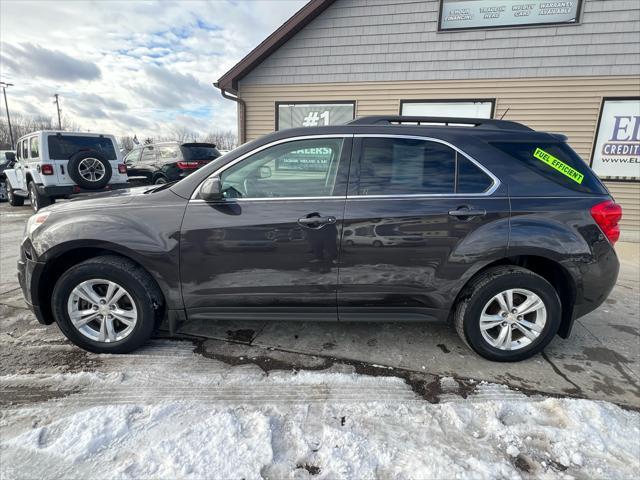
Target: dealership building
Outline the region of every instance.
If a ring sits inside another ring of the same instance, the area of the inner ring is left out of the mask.
[[[312,0],[218,80],[217,85],[225,97],[238,102],[238,132],[242,143],[278,129],[343,123],[364,115],[408,115],[497,118],[522,122],[535,129],[564,133],[572,147],[591,165],[623,207],[622,240],[640,241],[640,0],[578,0],[566,1],[506,0]]]

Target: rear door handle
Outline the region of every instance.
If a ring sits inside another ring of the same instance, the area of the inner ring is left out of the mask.
[[[308,228],[321,228],[325,225],[330,224],[336,224],[336,217],[332,216],[321,217],[315,216],[313,217],[307,217],[299,218],[298,221],[299,224]]]
[[[483,216],[486,215],[486,210],[482,209],[471,209],[466,207],[462,207],[455,210],[451,210],[447,213],[451,216],[459,218],[479,216]]]

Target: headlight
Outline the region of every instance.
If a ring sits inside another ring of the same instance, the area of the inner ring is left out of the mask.
[[[43,212],[41,213],[37,213],[31,216],[28,220],[25,231],[25,236],[31,236],[34,231],[46,221],[50,214],[50,212]]]

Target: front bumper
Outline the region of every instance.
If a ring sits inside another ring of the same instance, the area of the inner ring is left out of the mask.
[[[56,186],[51,186],[37,185],[38,192],[43,195],[51,197],[66,197],[78,194],[85,194],[102,193],[125,188],[129,188],[132,186],[127,183],[120,183],[116,184],[107,184],[104,188],[91,190],[84,189],[76,185]]]
[[[34,314],[39,323],[46,325],[53,323],[53,319],[44,313],[39,304],[38,297],[38,287],[40,275],[44,269],[45,264],[40,262],[35,261],[29,258],[25,248],[29,248],[24,242],[21,248],[21,255],[17,265],[17,274],[19,283],[26,303],[28,307]]]

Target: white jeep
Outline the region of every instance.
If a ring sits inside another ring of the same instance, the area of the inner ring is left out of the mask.
[[[73,194],[100,192],[127,187],[127,178],[126,167],[122,160],[115,137],[110,135],[91,133],[52,131],[39,131],[21,137],[18,141],[16,151],[16,161],[13,168],[5,170],[7,196],[11,206],[21,206],[28,197],[35,212],[52,203],[58,198],[67,198]]]

